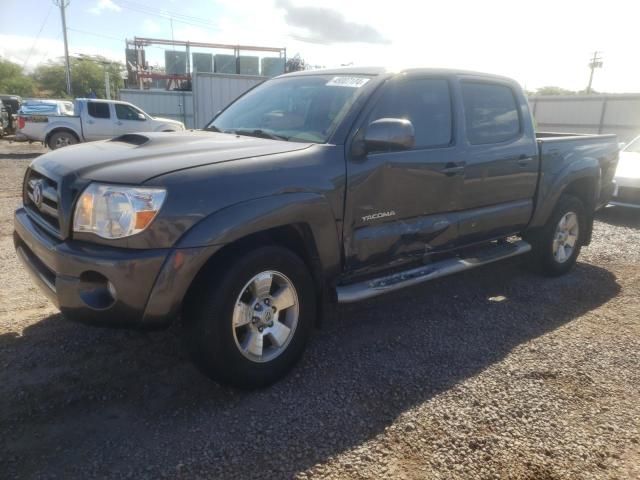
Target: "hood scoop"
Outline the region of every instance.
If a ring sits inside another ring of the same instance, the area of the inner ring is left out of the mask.
[[[110,140],[113,142],[120,142],[138,146],[142,145],[146,143],[150,140],[149,137],[139,134],[125,134],[114,138]]]

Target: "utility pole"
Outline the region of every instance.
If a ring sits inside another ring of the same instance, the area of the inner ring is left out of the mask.
[[[600,54],[602,52],[595,51],[591,60],[588,65],[590,68],[590,75],[588,85],[586,91],[587,94],[590,94],[592,90],[592,84],[594,73],[595,68],[602,68],[603,64],[603,60]]]
[[[69,4],[70,0],[53,0],[55,5],[60,8],[61,17],[63,34],[64,45],[65,59],[65,68],[66,86],[67,94],[72,95],[71,86],[71,77],[69,56],[68,49],[67,29],[66,24],[65,9]]]

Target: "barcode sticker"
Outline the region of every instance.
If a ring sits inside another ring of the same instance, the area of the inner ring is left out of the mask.
[[[369,78],[359,77],[337,76],[325,84],[328,86],[335,86],[355,88],[359,88],[366,84],[370,80]]]

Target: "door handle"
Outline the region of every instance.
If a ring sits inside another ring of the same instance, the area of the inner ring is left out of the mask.
[[[117,121],[116,124],[118,125],[122,125],[122,122],[121,121]]]
[[[88,120],[87,123],[90,124],[94,124],[94,121],[92,120]]]
[[[533,161],[533,157],[529,156],[527,156],[523,154],[524,155],[519,156],[517,160],[518,165],[519,165],[522,167],[526,166]]]
[[[465,165],[464,163],[460,163],[448,162],[442,170],[443,173],[448,176],[452,176],[462,172],[465,170]]]

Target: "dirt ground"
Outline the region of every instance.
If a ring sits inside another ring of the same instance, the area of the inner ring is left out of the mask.
[[[573,479],[582,478],[623,479],[640,478],[640,212],[609,208],[598,215],[593,243],[584,249],[576,269],[563,278],[547,279],[528,272],[515,259],[337,310],[316,334],[301,364],[284,380],[267,389],[249,393],[222,387],[203,377],[188,361],[181,343],[179,325],[165,331],[149,333],[94,328],[70,323],[60,316],[33,285],[14,254],[12,239],[12,212],[19,205],[21,183],[28,161],[44,151],[40,146],[0,141],[0,470],[0,478],[257,478],[450,479],[454,478]]]

